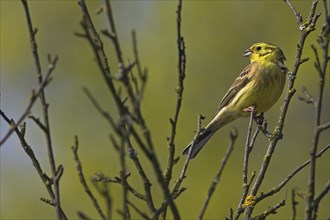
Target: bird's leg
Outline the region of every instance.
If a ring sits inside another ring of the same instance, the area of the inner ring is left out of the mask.
[[[272,133],[267,130],[267,126],[268,124],[263,115],[265,113],[262,113],[254,117],[255,120],[257,124],[258,129],[260,129],[267,138],[271,138],[272,137]]]
[[[263,117],[264,113],[260,113],[259,115],[255,115],[254,118],[258,126],[261,125],[263,125],[264,119],[264,115]],[[266,119],[265,122],[266,123],[267,123]]]
[[[272,137],[272,133],[268,131],[267,130],[267,126],[268,124],[263,115],[265,113],[260,113],[258,116],[255,111],[256,105],[252,105],[254,106],[250,106],[244,109],[243,111],[250,113],[253,112],[253,116],[257,124],[258,129],[260,129],[264,135],[268,138],[270,138]]]

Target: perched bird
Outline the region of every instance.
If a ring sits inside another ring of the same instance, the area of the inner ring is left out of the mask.
[[[281,49],[272,44],[263,42],[254,44],[242,54],[244,55],[242,56],[249,57],[250,63],[239,75],[222,99],[215,115],[209,124],[202,131],[196,139],[193,146],[192,147],[192,142],[183,150],[182,154],[184,155],[189,153],[189,148],[193,147],[191,152],[190,159],[194,158],[216,131],[237,118],[249,116],[252,108],[256,114],[262,114],[271,108],[279,98],[284,88],[287,70],[284,64],[285,56]]]

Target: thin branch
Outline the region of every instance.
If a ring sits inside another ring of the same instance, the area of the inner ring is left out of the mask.
[[[329,50],[330,38],[322,36],[323,32],[322,31],[318,37],[319,46],[322,52],[322,58],[319,57],[316,47],[312,46],[315,56],[315,67],[319,77],[318,97],[316,98],[314,106],[315,107],[314,126],[314,130],[311,149],[310,152],[310,156],[311,160],[310,165],[310,173],[308,185],[309,186],[307,199],[306,202],[306,213],[305,218],[309,220],[310,219],[317,214],[314,209],[313,205],[315,197],[315,190],[316,168],[316,155],[319,143],[320,136],[322,131],[319,127],[321,123],[321,115],[323,100],[325,77],[329,60]],[[329,25],[327,19],[328,16],[327,6],[325,2],[324,7],[325,19],[324,23]],[[313,20],[312,11],[309,16],[309,20]]]
[[[83,91],[91,102],[97,111],[103,116],[113,129],[114,131],[118,133],[119,132],[118,127],[114,120],[109,113],[102,109],[101,105],[100,105],[96,99],[91,93],[87,87],[83,87]]]
[[[275,187],[270,191],[266,193],[261,194],[260,196],[256,198],[256,203],[268,197],[273,195],[281,190],[291,179],[305,167],[311,163],[311,159],[309,159],[299,166],[288,175],[279,185]],[[330,144],[329,144],[323,148],[320,152],[316,154],[315,159],[316,159],[322,156],[326,151],[330,149]]]
[[[113,178],[108,177],[101,173],[96,173],[92,178],[93,181],[96,182],[100,182],[117,183],[124,186],[125,183],[124,182],[121,178],[117,177]],[[139,192],[130,185],[131,184],[126,183],[125,187],[127,187],[127,188],[135,197],[145,201],[147,201],[147,198],[143,194]]]
[[[24,122],[20,127],[21,130],[18,129],[18,127],[14,121],[8,118],[4,112],[0,111],[1,116],[3,117],[6,122],[14,127],[15,127],[14,131],[16,134],[21,143],[21,145],[23,148],[25,152],[29,157],[31,159],[32,163],[36,170],[44,185],[45,186],[48,193],[51,198],[51,200],[47,199],[42,199],[42,201],[46,202],[54,206],[56,205],[54,198],[55,198],[55,194],[52,187],[53,183],[53,180],[49,177],[47,175],[43,170],[36,156],[35,155],[33,150],[30,145],[26,141],[24,136],[25,136],[26,125]],[[62,209],[60,209],[60,215],[64,218],[62,219],[67,219],[66,215]]]
[[[28,105],[25,110],[19,118],[15,124],[16,125],[11,125],[10,129],[7,132],[5,136],[1,139],[0,144],[0,148],[11,135],[17,127],[18,126],[21,124],[30,113],[33,106],[35,102],[38,98],[41,92],[49,83],[51,79],[51,75],[54,69],[54,68],[51,71],[49,68],[49,70],[45,77],[43,81],[37,90],[33,90],[32,92],[32,96]],[[55,67],[57,60],[58,59],[54,59],[52,65]],[[0,112],[3,113],[3,112],[0,108]]]
[[[320,132],[324,131],[325,130],[330,128],[330,121],[328,122],[318,126],[317,128],[319,131]]]
[[[152,185],[146,173],[143,168],[137,155],[136,151],[133,147],[131,143],[129,141],[128,146],[128,152],[129,156],[133,161],[140,175],[143,182],[145,192],[146,196],[146,200],[151,214],[153,215],[155,212],[155,208],[152,196],[151,189],[151,185]]]
[[[248,128],[246,139],[244,155],[243,170],[243,190],[245,190],[245,188],[247,185],[248,179],[247,175],[248,169],[249,156],[252,150],[252,146],[250,144],[251,135],[253,120],[255,115],[254,108],[255,110],[255,106],[253,106],[250,115],[250,119],[249,123]]]
[[[60,202],[60,197],[59,186],[60,176],[57,175],[57,171],[58,169],[56,165],[55,158],[53,151],[50,128],[50,123],[48,113],[48,105],[45,94],[44,89],[42,88],[39,95],[41,102],[43,113],[43,124],[47,129],[45,132],[47,145],[48,157],[52,174],[52,179],[54,186],[54,191],[55,197],[54,197],[57,219],[66,219],[66,217],[63,213]],[[36,72],[38,81],[40,87],[44,82],[42,74],[40,61],[35,38],[37,31],[38,30],[33,27],[27,1],[26,0],[22,0],[23,7],[25,12],[30,38],[32,53],[35,63]],[[51,57],[48,56],[49,67],[49,71],[53,71],[54,67],[51,63],[56,63],[57,57],[52,61]]]
[[[319,204],[324,197],[324,196],[328,194],[330,190],[330,183],[329,180],[321,192],[318,197],[316,197],[313,204],[314,208],[314,212],[313,219],[317,219],[317,216]]]
[[[284,0],[288,5],[291,9],[296,17],[298,23],[300,26],[303,22],[303,19],[301,14],[297,12],[293,5],[292,5],[290,1],[286,0]]]
[[[173,118],[170,119],[171,127],[171,134],[168,140],[168,147],[169,153],[167,165],[167,168],[165,172],[166,178],[168,185],[172,177],[172,170],[175,163],[175,141],[177,125],[181,108],[183,97],[184,86],[185,72],[186,61],[185,44],[184,39],[181,32],[181,26],[182,16],[181,18],[182,10],[182,0],[179,0],[176,13],[177,15],[176,21],[177,27],[177,40],[178,58],[177,69],[178,67],[177,78],[177,83],[176,91],[177,95],[176,106]]]
[[[220,181],[220,178],[228,160],[234,148],[234,145],[238,136],[237,131],[235,128],[231,133],[230,131],[230,144],[227,150],[225,155],[222,160],[219,168],[214,179],[211,184],[210,188],[209,188],[207,196],[203,204],[203,206],[198,218],[198,219],[202,220],[206,210],[206,209],[215,190],[217,185]]]
[[[147,76],[144,70],[143,72],[142,69],[139,56],[137,40],[137,35],[135,31],[133,29],[132,34],[132,40],[134,56],[137,68],[137,70],[139,77],[143,84],[145,84],[146,80],[147,80]],[[143,90],[144,86],[141,85],[141,91],[144,91]]]
[[[142,211],[130,201],[128,199],[127,203],[128,201],[128,205],[129,205],[144,219],[149,220],[150,219],[147,214],[146,214]]]
[[[198,116],[197,125],[197,130],[192,142],[192,143],[187,156],[185,162],[181,171],[181,173],[172,190],[172,194],[175,194],[179,189],[183,181],[183,180],[186,176],[186,174],[190,160],[190,158],[192,151],[194,145],[197,138],[201,132],[201,123],[203,118],[204,118],[203,116],[199,114]]]
[[[279,203],[274,206],[269,208],[261,214],[257,216],[252,218],[252,220],[265,220],[268,215],[272,214],[276,214],[276,212],[277,210],[285,205],[285,201],[283,198],[283,200],[279,202]]]
[[[125,109],[123,105],[119,95],[118,95],[112,79],[110,68],[108,64],[108,59],[105,53],[103,43],[98,33],[95,28],[84,0],[79,0],[78,3],[80,6],[83,14],[83,18],[81,24],[84,33],[78,35],[87,39],[91,46],[95,55],[98,66],[106,83],[108,88],[114,99],[119,112],[120,113],[124,113]]]
[[[127,179],[130,174],[128,172],[126,166],[126,152],[125,148],[126,144],[129,139],[128,138],[129,134],[125,134],[127,135],[122,135],[121,140],[121,144],[119,149],[120,161],[121,170],[120,172],[120,176],[123,184],[122,185],[122,195],[123,215],[124,219],[127,220],[131,219],[130,211],[128,205],[128,186]]]
[[[91,200],[98,213],[101,218],[101,219],[106,220],[106,217],[102,211],[99,205],[97,200],[91,191],[87,183],[83,172],[82,165],[80,159],[78,155],[78,149],[79,145],[78,138],[79,137],[75,136],[75,142],[73,146],[72,145],[72,149],[74,156],[74,158],[77,164],[77,169],[79,178],[82,185],[85,191]]]
[[[138,102],[136,97],[133,91],[133,88],[128,74],[135,63],[135,62],[130,66],[125,66],[121,48],[117,31],[113,14],[112,5],[111,5],[109,0],[103,0],[105,1],[105,5],[107,16],[111,31],[111,33],[108,32],[110,31],[104,30],[100,32],[109,37],[112,41],[116,52],[116,56],[118,60],[119,72],[120,79],[123,83],[127,92],[129,98],[134,108],[134,111],[137,117],[138,121],[138,122],[142,127],[146,129],[145,121],[143,117],[139,107],[136,106],[137,101]],[[148,141],[152,141],[150,139],[150,134],[148,134]]]
[[[132,34],[132,40],[134,56],[135,61],[137,70],[138,76],[141,82],[140,88],[139,88],[137,80],[134,80],[137,82],[134,82],[136,88],[136,92],[135,101],[133,104],[134,110],[136,113],[137,109],[140,109],[140,106],[145,89],[147,80],[147,70],[142,70],[142,69],[139,56],[137,42],[137,35],[135,31],[133,29]],[[132,73],[132,75],[132,81],[134,78]]]
[[[291,198],[292,210],[293,210],[292,213],[292,220],[295,220],[296,218],[297,212],[296,208],[297,210],[296,205],[297,207],[298,203],[295,198],[296,192],[295,194],[295,189],[292,189],[291,193],[292,197],[291,196],[292,200]]]
[[[311,104],[315,105],[315,101],[313,97],[312,97],[307,89],[307,87],[306,89],[303,85],[302,89],[302,93],[303,91],[304,96],[298,96],[299,100],[306,102],[307,104]]]
[[[103,196],[106,203],[106,215],[108,220],[111,220],[112,218],[113,199],[112,198],[110,195],[110,191],[108,185],[109,185],[108,183],[104,183],[103,188],[102,192],[101,190],[101,195]]]
[[[176,182],[172,188],[171,193],[175,199],[176,197],[184,191],[185,191],[186,188],[182,187],[180,189],[181,183],[182,185],[183,180],[186,176],[187,169],[190,161],[190,156],[192,152],[193,145],[195,144],[196,139],[201,132],[201,123],[204,118],[203,116],[199,114],[198,117],[197,124],[197,128],[196,133],[192,141],[192,143],[185,161],[183,166],[179,177]],[[161,207],[158,209],[153,217],[154,218],[155,218],[161,213],[165,210],[168,205],[168,201],[164,201]]]
[[[92,220],[92,218],[91,218],[84,213],[85,212],[79,211],[77,213],[78,217],[82,220]]]
[[[240,215],[244,212],[244,208],[248,205],[246,203],[248,195],[249,190],[254,179],[256,174],[256,172],[254,171],[251,176],[249,182],[248,181],[247,185],[243,185],[243,192],[237,208],[235,212],[234,218],[232,219],[236,220],[238,219]]]
[[[250,118],[247,133],[245,147],[243,165],[243,193],[236,211],[234,217],[234,219],[238,219],[240,214],[243,212],[243,204],[247,198],[248,192],[255,175],[255,171],[252,178],[251,177],[249,183],[248,181],[248,174],[247,176],[248,170],[248,166],[249,156],[251,152],[255,141],[260,129],[258,127],[256,130],[251,140],[251,133],[252,129],[253,121],[255,117],[255,111],[254,113],[255,106],[252,106],[252,108],[250,114]]]

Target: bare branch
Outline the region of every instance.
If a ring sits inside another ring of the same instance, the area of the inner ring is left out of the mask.
[[[210,188],[209,188],[207,196],[203,204],[203,206],[198,218],[199,219],[201,220],[203,217],[207,207],[214,192],[218,183],[220,182],[220,178],[228,160],[234,148],[234,145],[236,140],[238,136],[237,131],[237,129],[235,129],[231,132],[230,133],[230,144],[227,150],[225,155],[222,160],[220,166],[214,179],[211,184]]]
[[[311,159],[308,160],[299,166],[288,175],[279,185],[275,187],[270,191],[266,193],[261,194],[260,196],[256,198],[256,203],[267,197],[268,197],[280,191],[293,177],[311,162]],[[325,147],[317,154],[316,153],[315,159],[316,159],[322,156],[326,151],[330,149],[330,144]]]
[[[186,176],[186,174],[190,160],[190,158],[192,151],[194,145],[197,138],[201,132],[201,123],[203,118],[204,118],[203,116],[199,114],[198,116],[197,125],[197,130],[192,142],[191,146],[189,150],[189,152],[186,158],[185,162],[181,171],[181,173],[172,190],[172,194],[175,194],[179,189],[183,181],[183,180]]]
[[[312,219],[312,217],[317,215],[316,211],[318,211],[314,209],[315,190],[316,168],[316,155],[318,147],[320,136],[322,131],[324,127],[320,127],[321,123],[321,113],[322,109],[323,99],[325,80],[325,76],[327,72],[327,68],[329,61],[329,50],[330,38],[324,36],[323,30],[319,35],[317,41],[319,45],[322,55],[320,56],[315,46],[312,46],[315,56],[315,67],[318,74],[319,79],[318,88],[318,95],[315,101],[314,105],[315,109],[314,126],[314,132],[312,141],[312,145],[310,151],[310,173],[308,185],[309,189],[308,194],[306,201],[306,212],[305,219]],[[324,13],[326,14],[324,24],[325,28],[328,24],[329,26],[327,6],[324,2]],[[312,22],[317,19],[311,11],[308,19]]]
[[[291,196],[292,200],[291,198],[292,202],[291,200],[292,204],[292,211],[293,209],[292,216],[292,220],[295,220],[296,218],[297,212],[296,207],[298,204],[298,203],[295,198],[296,193],[294,189],[293,188],[291,192],[292,198]]]
[[[122,185],[126,187],[133,195],[142,200],[147,201],[146,197],[142,194],[135,190],[132,186],[127,183],[125,184],[122,179],[118,177],[112,178],[108,177],[101,173],[96,173],[92,178],[93,181],[96,182],[101,182],[117,183]]]
[[[19,118],[15,124],[16,125],[11,125],[10,129],[7,132],[5,136],[1,139],[0,143],[0,147],[1,147],[14,131],[25,119],[30,113],[33,106],[35,102],[36,101],[43,90],[49,83],[51,79],[51,75],[53,71],[48,71],[48,72],[43,81],[37,90],[33,90],[32,93],[32,97],[31,95],[30,101],[28,105],[25,110]],[[0,108],[1,115],[4,114],[4,113]],[[57,59],[53,64],[55,67]]]
[[[74,156],[74,158],[77,164],[77,169],[79,178],[82,185],[85,191],[91,200],[93,204],[101,218],[101,219],[106,220],[106,217],[102,211],[99,205],[97,200],[91,191],[87,183],[82,169],[82,165],[80,159],[78,155],[78,149],[79,145],[78,138],[79,137],[75,136],[75,142],[73,146],[72,145],[72,149]]]
[[[318,197],[316,197],[313,204],[314,208],[314,210],[313,219],[317,219],[317,216],[319,204],[324,197],[324,196],[328,194],[330,190],[330,183],[329,180],[321,192]]]
[[[277,204],[274,206],[269,208],[261,214],[257,216],[252,218],[252,220],[265,220],[268,215],[272,214],[276,214],[276,210],[277,210],[285,205],[285,200],[280,201],[278,204]]]
[[[311,104],[315,105],[315,101],[313,97],[312,97],[307,89],[307,87],[306,89],[303,85],[302,89],[302,93],[303,91],[304,96],[299,96],[299,98],[298,96],[299,100],[306,102],[307,104]]]
[[[37,77],[38,82],[41,89],[39,95],[41,102],[43,113],[43,124],[46,129],[43,130],[46,136],[47,149],[48,153],[48,158],[52,174],[52,179],[54,190],[54,201],[57,215],[57,219],[67,219],[61,208],[60,200],[59,183],[61,175],[58,173],[58,169],[56,165],[55,158],[53,151],[50,128],[50,123],[48,113],[48,104],[46,100],[43,83],[45,82],[43,78],[39,56],[35,36],[37,32],[37,29],[33,27],[28,5],[27,0],[22,0],[22,2],[26,18],[29,33],[30,37],[30,41],[32,53],[34,59]],[[56,63],[58,59],[57,55],[53,60],[49,54],[48,57],[48,63],[49,61],[48,70],[49,75],[54,69]]]
[[[168,145],[169,153],[167,165],[167,168],[165,172],[166,178],[168,185],[172,177],[172,170],[175,163],[175,142],[176,130],[180,111],[183,98],[184,85],[185,73],[186,59],[185,48],[185,44],[184,39],[181,32],[181,23],[182,19],[181,15],[182,11],[182,0],[179,0],[176,13],[177,13],[176,24],[177,22],[177,37],[178,59],[178,64],[177,62],[178,72],[177,74],[178,78],[178,82],[176,89],[177,97],[175,110],[173,118],[170,119],[171,125],[171,134],[168,140]]]
[[[249,123],[248,128],[246,139],[245,149],[244,154],[243,171],[243,186],[247,186],[248,178],[247,176],[248,168],[249,154],[251,153],[253,145],[252,147],[250,144],[251,135],[253,120],[255,115],[254,108],[255,110],[255,106],[253,106],[250,115],[250,119]]]
[[[144,219],[149,220],[150,219],[147,214],[146,214],[142,211],[130,201],[128,199],[127,203],[128,201],[128,205],[129,205]]]

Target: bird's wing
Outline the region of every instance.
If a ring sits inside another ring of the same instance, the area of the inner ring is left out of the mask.
[[[234,82],[230,88],[224,96],[219,105],[217,113],[215,115],[225,106],[234,98],[240,89],[244,87],[251,79],[251,74],[250,74],[252,67],[253,63],[251,63],[241,72]]]

